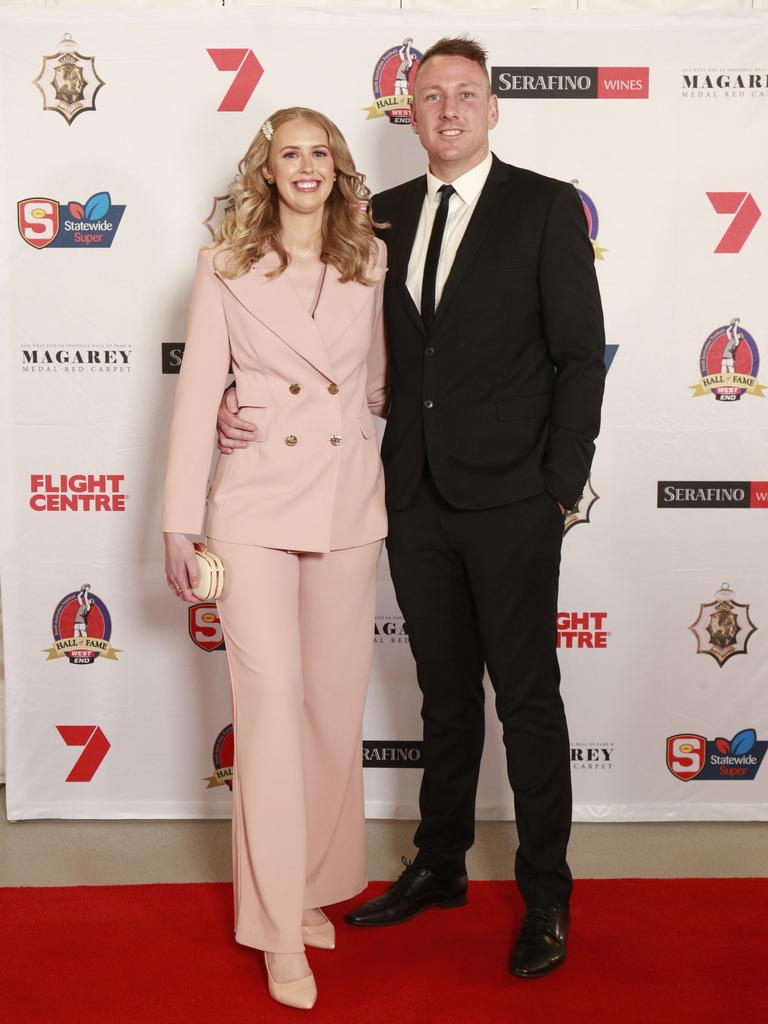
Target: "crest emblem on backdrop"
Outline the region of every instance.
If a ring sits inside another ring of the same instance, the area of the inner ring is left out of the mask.
[[[757,628],[750,618],[750,606],[735,601],[735,594],[727,583],[723,583],[714,600],[700,605],[697,619],[689,628],[697,638],[697,653],[711,655],[721,668],[732,657],[738,654],[746,654],[748,641]]]
[[[589,236],[592,243],[595,255],[595,259],[604,260],[603,253],[607,252],[608,250],[598,245],[597,241],[599,228],[599,219],[597,209],[593,200],[588,194],[578,187],[578,180],[574,178],[571,182],[574,186],[582,202],[587,223]]]
[[[91,591],[90,583],[82,585],[78,591],[69,593],[60,600],[54,612],[52,623],[54,643],[51,647],[44,649],[48,656],[48,661],[66,656],[71,665],[91,665],[100,655],[109,660],[116,660],[120,649],[114,648],[110,642],[112,630],[111,616],[104,601]]]
[[[588,479],[582,496],[573,510],[568,512],[565,517],[564,534],[567,534],[571,528],[582,523],[589,523],[592,508],[600,496],[599,496],[592,486],[591,475]]]
[[[44,57],[42,68],[34,83],[44,98],[44,110],[58,111],[70,126],[78,115],[86,111],[95,110],[95,96],[105,83],[98,74],[95,67],[95,58],[77,52],[78,43],[66,32],[60,43],[58,52]]]
[[[757,380],[760,362],[759,352],[753,336],[741,325],[740,317],[733,317],[729,324],[718,327],[706,338],[699,359],[701,378],[697,384],[692,386],[692,398],[712,394],[717,401],[736,402],[745,394],[764,398],[764,387]]]
[[[401,44],[390,48],[379,58],[373,74],[372,87],[375,101],[371,106],[363,108],[367,114],[367,120],[386,115],[391,124],[410,125],[412,104],[411,85],[423,55],[413,47],[413,40],[408,36]]]

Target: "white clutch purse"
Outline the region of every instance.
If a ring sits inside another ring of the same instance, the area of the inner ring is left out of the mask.
[[[220,558],[209,550],[202,544],[195,544],[195,553],[199,580],[197,586],[192,588],[192,592],[200,601],[213,601],[221,597],[224,583],[224,567]]]

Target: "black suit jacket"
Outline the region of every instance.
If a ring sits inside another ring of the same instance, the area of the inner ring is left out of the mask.
[[[592,250],[581,200],[572,185],[502,163],[494,155],[492,167],[454,261],[429,334],[406,287],[407,268],[426,189],[425,175],[373,197],[374,220],[391,224],[376,231],[388,246],[388,272],[384,299],[391,363],[391,402],[382,448],[389,508],[402,510],[412,497],[427,459],[435,484],[448,503],[467,510],[495,507],[546,491],[568,508],[576,506],[587,480],[599,427],[605,371],[603,319]]]

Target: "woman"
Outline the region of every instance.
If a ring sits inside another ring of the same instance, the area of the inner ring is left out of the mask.
[[[243,415],[256,424],[256,442],[218,461],[205,516],[206,545],[225,563],[225,587],[218,604],[230,670],[236,743],[233,791],[233,864],[236,940],[264,951],[270,995],[288,1005],[311,1008],[317,993],[304,946],[334,947],[334,932],[320,907],[352,897],[366,886],[361,754],[361,724],[372,646],[376,566],[386,528],[382,472],[371,411],[382,415],[386,401],[382,295],[386,256],[364,208],[369,193],[335,124],[305,107],[277,111],[261,128],[242,161],[231,204],[213,245],[201,252],[192,294],[188,335],[175,400],[165,485],[163,524],[168,585],[187,602],[196,576],[191,535],[201,532],[217,409],[230,362]]]

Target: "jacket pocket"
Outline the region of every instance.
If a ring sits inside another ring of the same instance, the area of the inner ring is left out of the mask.
[[[265,441],[268,435],[268,407],[270,403],[269,389],[265,382],[244,377],[236,380],[236,392],[239,409],[242,413],[243,418],[253,423],[256,427],[255,441]]]
[[[376,430],[372,415],[367,410],[361,414],[358,420],[363,437],[367,439],[376,436]]]
[[[549,392],[540,394],[512,396],[503,401],[496,403],[496,414],[498,419],[502,421],[511,421],[544,418],[548,415],[550,400]]]

